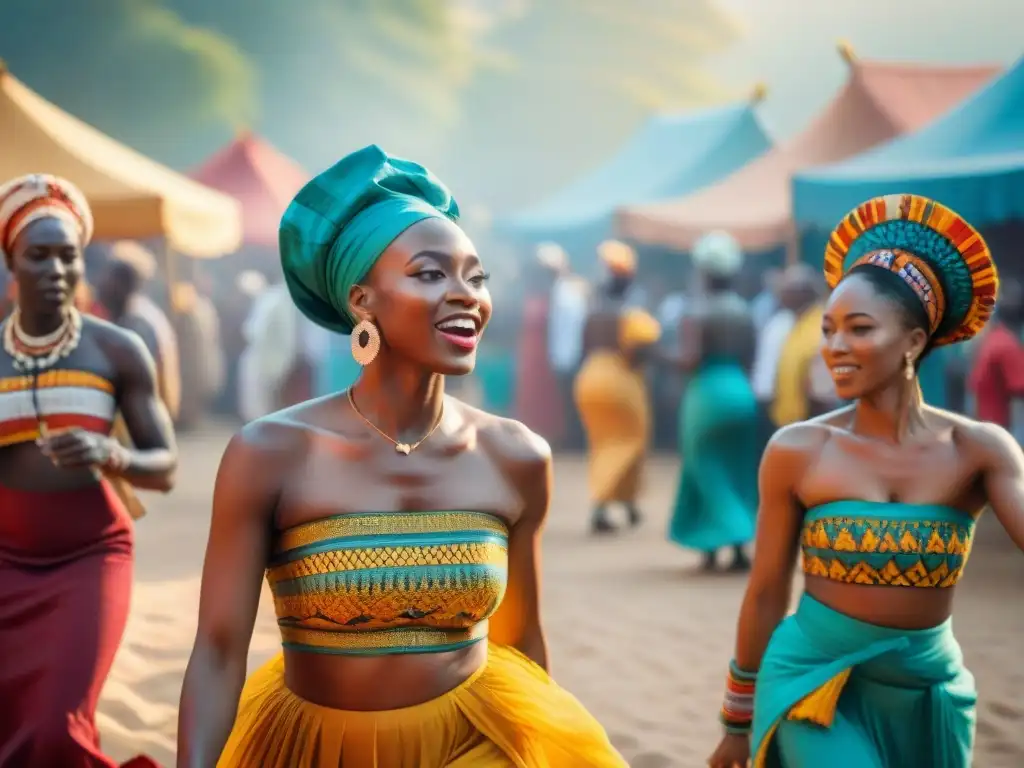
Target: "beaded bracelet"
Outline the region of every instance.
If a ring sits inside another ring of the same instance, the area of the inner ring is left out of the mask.
[[[757,674],[745,671],[739,668],[734,660],[730,662],[726,685],[726,691],[720,715],[720,719],[724,726],[727,733],[746,735],[752,727],[754,695]]]

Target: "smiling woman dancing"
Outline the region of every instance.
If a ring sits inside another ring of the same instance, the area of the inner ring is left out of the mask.
[[[832,235],[825,256],[825,275],[833,290],[823,317],[823,353],[840,396],[854,405],[778,431],[762,460],[756,561],[740,614],[737,647],[722,715],[728,732],[709,764],[718,768],[747,763],[752,725],[753,765],[792,768],[883,768],[899,766],[966,768],[971,764],[977,691],[952,632],[951,615],[954,587],[963,573],[979,512],[988,504],[1016,544],[1024,550],[1024,453],[1005,429],[924,405],[915,376],[922,359],[932,348],[969,339],[980,331],[993,312],[997,275],[985,242],[964,220],[940,204],[909,194],[871,200],[849,214]],[[802,550],[806,589],[795,614],[785,619],[797,550]]]
[[[57,766],[75,768],[114,766],[115,762],[101,753],[94,715],[99,694],[112,663],[126,623],[131,591],[133,536],[130,517],[111,487],[112,480],[164,492],[171,489],[176,458],[170,421],[156,394],[154,364],[139,337],[98,319],[82,315],[72,303],[84,272],[83,250],[93,232],[90,208],[79,190],[62,179],[36,174],[0,186],[0,251],[18,289],[15,309],[2,325],[3,352],[0,356],[0,766]],[[109,434],[119,411],[136,449],[123,448]],[[139,757],[131,765],[152,765]]]
[[[259,766],[263,768],[505,768],[626,768],[598,723],[546,674],[547,651],[540,623],[538,557],[551,486],[551,456],[545,443],[518,423],[484,413],[444,395],[444,376],[471,373],[477,346],[492,311],[481,260],[457,223],[458,207],[445,187],[424,168],[370,146],[345,158],[301,189],[285,215],[279,232],[283,265],[293,299],[311,320],[350,337],[363,373],[353,388],[270,415],[246,426],[225,452],[216,486],[212,525],[203,577],[198,634],[181,696],[179,766]],[[264,570],[273,596],[285,651],[253,674],[240,694]]]

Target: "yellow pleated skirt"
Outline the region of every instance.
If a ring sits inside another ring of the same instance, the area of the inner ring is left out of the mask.
[[[570,693],[559,687],[541,668],[513,649],[491,644],[487,663],[465,682],[437,699],[402,709],[371,712],[342,711],[315,705],[295,695],[284,684],[284,656],[278,655],[250,676],[243,691],[234,728],[218,763],[218,768],[629,768],[627,763],[610,743],[603,728]]]
[[[602,350],[591,353],[581,369],[574,384],[575,400],[587,439],[589,488],[592,501],[596,503],[620,502],[635,503],[641,489],[642,474],[650,430],[650,413],[643,376],[628,365],[624,357],[616,352]]]

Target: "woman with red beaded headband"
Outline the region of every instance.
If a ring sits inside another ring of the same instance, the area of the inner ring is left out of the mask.
[[[932,348],[972,338],[990,318],[997,290],[997,272],[982,236],[942,204],[914,195],[894,195],[871,200],[851,212],[833,232],[825,253],[825,274],[832,292],[823,316],[822,352],[840,397],[854,404],[778,431],[766,449],[760,471],[760,503],[754,567],[740,614],[737,645],[721,715],[727,734],[708,763],[715,768],[753,761],[754,766],[861,768],[896,766],[968,768],[973,750],[976,690],[951,629],[952,597],[969,554],[978,515],[988,505],[1017,545],[1024,550],[1024,453],[1006,430],[924,404],[917,381],[918,366]],[[798,552],[806,587],[795,614],[785,619]]]
[[[0,764],[8,766],[115,766],[115,762],[101,753],[94,718],[96,703],[124,630],[130,598],[133,542],[131,520],[110,483],[127,482],[139,487],[165,491],[171,489],[176,459],[170,422],[155,392],[153,362],[138,337],[100,320],[82,315],[74,302],[84,270],[83,251],[93,232],[92,215],[82,193],[68,181],[45,175],[32,175],[0,185],[0,250],[16,290],[13,310],[0,327],[3,346],[0,363]],[[123,448],[110,435],[117,412],[122,413],[135,448]],[[153,764],[145,758],[136,758],[131,765]]]

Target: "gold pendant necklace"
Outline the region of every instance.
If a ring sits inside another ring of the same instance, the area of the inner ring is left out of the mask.
[[[363,422],[385,439],[394,445],[396,452],[402,455],[408,455],[426,441],[436,430],[440,425],[443,415],[443,401],[436,420],[426,434],[418,441],[411,444],[397,441],[380,429],[367,418],[358,408],[355,403],[352,389],[350,388],[347,392],[348,401],[352,409]]]

